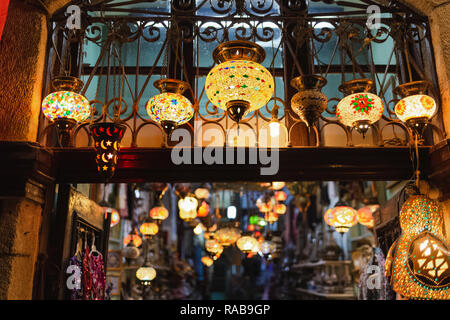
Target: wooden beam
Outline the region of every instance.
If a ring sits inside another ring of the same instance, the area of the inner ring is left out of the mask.
[[[194,151],[204,153],[204,148],[190,149],[190,164],[175,165],[171,158],[172,149],[134,148],[122,148],[120,154],[115,176],[111,179],[110,183],[155,182],[200,182],[209,181],[216,182],[239,181],[309,181],[356,180],[381,181],[408,180],[414,175],[410,155],[410,148],[406,147],[386,148],[349,148],[327,147],[322,148],[308,147],[298,148],[280,149],[279,154],[279,172],[274,176],[262,175],[260,169],[269,166],[260,164],[220,164],[208,165],[204,163],[194,164]],[[95,151],[91,148],[66,149],[53,149],[54,157],[55,176],[58,183],[103,183],[98,174],[95,161]],[[420,147],[422,168],[427,168],[427,157],[430,147]],[[244,151],[248,163],[249,153],[255,149],[233,149],[227,148],[223,152],[234,151],[235,157],[238,152]],[[266,152],[265,148],[259,150]]]

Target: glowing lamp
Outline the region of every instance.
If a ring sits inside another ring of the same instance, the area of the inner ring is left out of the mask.
[[[215,254],[223,250],[223,248],[219,242],[215,239],[207,239],[205,242],[205,250],[212,254]]]
[[[204,228],[203,224],[199,223],[193,230],[194,234],[199,235],[205,230],[205,226]]]
[[[357,211],[351,207],[345,206],[338,206],[330,210],[327,210],[324,217],[325,222],[329,225],[335,228],[337,232],[343,234],[349,231],[350,228],[357,224]]]
[[[271,99],[274,89],[274,81],[270,72],[260,64],[265,58],[265,52],[262,47],[254,43],[242,40],[236,40],[223,43],[216,48],[213,53],[213,58],[217,65],[208,73],[205,84],[206,93],[212,104],[221,109],[226,110],[230,118],[238,123],[247,113],[261,108]]]
[[[402,231],[400,236],[390,249],[386,262],[386,274],[394,291],[409,299],[450,299],[449,287],[450,283],[450,245],[446,242],[443,230],[443,216],[438,203],[422,195],[414,195],[406,200],[402,207],[400,214],[400,224]]]
[[[265,241],[262,242],[260,246],[260,250],[262,254],[267,256],[275,251],[275,245],[273,242],[265,240]]]
[[[278,221],[278,217],[279,218],[277,213],[273,211],[272,211],[265,213],[265,221],[270,224],[272,224]]]
[[[275,192],[275,200],[281,202],[285,201],[287,198],[287,194],[283,191],[279,191]]]
[[[160,124],[168,136],[177,127],[188,122],[193,116],[194,112],[194,108],[191,102],[182,94],[189,88],[189,84],[186,82],[173,79],[162,79],[154,82],[154,86],[161,91],[161,93],[153,97],[147,102],[146,107],[147,112],[152,120]]]
[[[248,253],[253,252],[256,250],[259,250],[259,243],[254,237],[250,236],[243,236],[238,239],[236,243],[237,247],[244,253]]]
[[[89,101],[82,95],[78,93],[83,87],[84,83],[80,79],[68,76],[56,77],[52,82],[52,86],[56,91],[45,97],[42,103],[42,110],[44,115],[51,121],[60,122],[65,120],[69,125],[73,125],[78,122],[82,122],[89,118],[91,111],[91,107]]]
[[[105,219],[107,219],[107,215],[110,214],[111,214],[111,219],[110,226],[111,228],[115,226],[119,223],[120,219],[120,215],[118,211],[116,209],[108,207],[103,207],[103,208],[105,211]]]
[[[209,213],[210,207],[207,202],[203,201],[201,205],[198,209],[197,216],[201,218],[206,217]]]
[[[366,79],[357,79],[344,83],[338,89],[346,95],[346,97],[340,101],[336,108],[336,114],[339,121],[349,127],[353,127],[365,137],[365,135],[371,125],[380,120],[384,111],[384,105],[380,97],[369,92],[373,85],[373,81]]]
[[[265,202],[267,203],[263,203],[259,208],[260,212],[265,213],[270,212],[272,210],[273,206],[271,202]]]
[[[135,227],[123,240],[123,244],[127,247],[130,243],[131,242],[135,247],[139,247],[142,243],[142,239],[137,233],[137,231]]]
[[[199,187],[201,188],[197,188],[194,193],[196,197],[196,198],[201,199],[208,199],[210,195],[210,191],[206,188]]]
[[[422,135],[424,129],[436,112],[437,108],[435,100],[431,97],[425,94],[432,86],[430,82],[426,81],[418,81],[416,82],[412,82],[401,85],[394,89],[394,93],[401,96],[403,99],[398,102],[394,110],[397,117],[416,133]]]
[[[227,218],[230,219],[235,219],[237,215],[237,211],[235,206],[229,206],[227,209]]]
[[[168,210],[163,206],[161,205],[162,206],[157,206],[151,209],[149,213],[150,218],[151,218],[159,222],[164,220],[168,218],[169,214]]]
[[[144,264],[144,266],[140,267],[136,272],[136,277],[142,284],[146,286],[150,285],[151,281],[155,279],[156,277],[156,270],[148,264]]]
[[[89,126],[90,132],[95,144],[97,169],[101,176],[102,176],[107,180],[111,179],[115,172],[120,150],[120,143],[126,131],[126,127],[123,125],[115,123],[97,123]]]
[[[274,212],[278,215],[282,215],[286,213],[287,209],[286,205],[279,203],[274,206]]]
[[[259,223],[258,222],[260,218],[259,216],[254,215],[249,217],[249,222],[251,225],[255,225]]]
[[[187,222],[191,221],[197,217],[197,210],[198,202],[196,198],[191,196],[188,196],[184,198],[179,200],[178,204],[179,208],[179,214],[180,218]]]
[[[272,189],[275,190],[280,190],[284,188],[286,184],[284,183],[286,182],[272,182]]]
[[[203,256],[201,259],[201,262],[207,267],[209,267],[213,265],[214,261],[211,257],[207,256]]]
[[[307,126],[311,126],[317,123],[320,116],[326,109],[328,102],[326,95],[321,92],[321,88],[327,84],[327,80],[325,78],[315,75],[304,75],[291,80],[291,86],[297,89],[299,92],[294,95],[291,101],[291,108]]]
[[[240,236],[241,234],[239,229],[231,227],[225,227],[227,228],[222,228],[216,231],[214,237],[223,247],[227,247],[234,244]]]
[[[156,223],[152,222],[145,222],[140,226],[140,230],[141,234],[148,238],[150,238],[158,233],[159,229],[158,225]]]
[[[379,207],[379,205],[369,205],[359,209],[357,212],[357,220],[360,224],[369,227],[367,228],[372,228],[374,225],[374,221],[373,214]]]

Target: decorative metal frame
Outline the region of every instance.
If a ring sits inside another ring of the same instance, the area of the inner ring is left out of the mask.
[[[235,39],[268,43],[272,45],[273,57],[269,69],[275,77],[283,77],[284,88],[277,88],[275,95],[265,108],[252,112],[240,122],[241,127],[248,127],[255,134],[257,148],[261,128],[272,120],[270,114],[283,121],[288,131],[288,147],[306,146],[325,147],[324,136],[327,126],[338,125],[346,135],[346,147],[353,147],[353,129],[345,126],[334,118],[322,114],[318,125],[309,127],[290,109],[290,100],[295,92],[289,83],[297,76],[313,74],[326,78],[332,74],[340,74],[342,82],[349,81],[345,74],[351,74],[355,78],[370,78],[374,83],[374,92],[383,99],[387,111],[380,122],[371,127],[372,146],[399,147],[413,145],[413,132],[395,117],[393,110],[398,98],[387,101],[387,93],[395,89],[390,75],[394,75],[403,83],[426,80],[434,84],[433,96],[440,105],[440,100],[434,64],[430,30],[427,18],[420,16],[395,0],[388,7],[372,0],[362,0],[353,2],[323,1],[349,10],[314,13],[308,11],[306,1],[262,0],[187,0],[171,0],[168,12],[132,8],[141,3],[152,3],[157,1],[132,0],[117,3],[110,0],[90,1],[84,0],[79,4],[82,13],[81,30],[67,30],[64,10],[52,17],[51,42],[48,49],[47,77],[48,81],[62,73],[80,77],[89,76],[81,93],[85,94],[96,76],[105,78],[106,87],[103,102],[98,97],[98,89],[95,97],[88,97],[94,110],[91,119],[74,127],[72,139],[76,147],[79,133],[84,130],[88,136],[88,146],[93,145],[88,129],[90,124],[106,121],[113,121],[126,126],[131,134],[131,147],[138,147],[138,137],[147,125],[159,128],[163,143],[161,147],[169,147],[162,128],[145,114],[140,114],[139,105],[145,103],[144,91],[153,76],[177,78],[191,84],[185,95],[193,102],[195,110],[194,118],[183,127],[196,134],[190,145],[195,146],[197,130],[193,122],[202,121],[201,127],[214,124],[222,132],[225,146],[227,146],[227,131],[236,126],[224,110],[220,110],[209,102],[204,106],[200,105],[206,91],[198,85],[200,76],[206,76],[210,68],[199,67],[199,42],[220,44]],[[375,35],[367,27],[367,7],[372,4],[380,7],[382,13],[390,16],[381,18],[381,26]],[[425,144],[434,145],[433,136],[443,141],[445,137],[439,108],[429,127]],[[375,46],[385,44],[388,40],[394,43],[390,57],[383,66],[375,64],[373,52]],[[52,133],[53,126],[42,115],[38,142],[51,147],[56,145]],[[137,43],[136,64],[131,67],[124,65],[120,54],[121,46],[133,42]],[[154,44],[157,54],[153,65],[139,65],[142,42]],[[95,65],[84,65],[83,49],[88,42],[100,48]],[[386,139],[386,127],[396,128],[404,133],[405,138]],[[338,102],[343,97],[328,97],[327,114],[333,116]],[[323,61],[321,55],[332,41],[336,41],[328,61]],[[273,67],[276,55],[282,55],[283,67]],[[214,16],[201,15],[199,10],[206,8],[215,12]],[[123,98],[125,89],[132,98],[132,105],[128,105]],[[358,58],[367,55],[367,63],[359,64]],[[282,37],[276,48],[273,41],[278,34]],[[139,83],[139,76],[146,76],[144,83]],[[285,100],[276,95],[283,90]],[[135,82],[134,89],[129,82],[133,76]],[[340,56],[340,63],[335,63],[336,56]],[[163,45],[159,46],[156,42],[163,39]],[[162,60],[167,61],[161,66],[157,65]],[[307,141],[300,144],[292,140]],[[111,98],[111,83],[114,91]],[[278,117],[279,110],[285,111]],[[396,64],[391,63],[395,56]],[[45,92],[49,90],[48,83]]]

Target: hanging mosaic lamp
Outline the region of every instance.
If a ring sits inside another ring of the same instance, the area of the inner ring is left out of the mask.
[[[244,253],[248,253],[253,252],[257,249],[259,252],[260,245],[258,241],[253,237],[248,235],[246,235],[239,238],[236,243],[237,247]]]
[[[162,93],[153,97],[147,102],[146,107],[147,112],[152,120],[160,124],[167,135],[170,135],[175,128],[188,122],[194,116],[194,108],[191,102],[182,94],[190,87],[187,82],[174,79],[162,79],[154,82],[154,86]]]
[[[272,224],[278,221],[278,217],[279,218],[277,213],[273,211],[270,211],[265,214],[265,221],[270,224]]]
[[[70,132],[75,125],[88,119],[91,114],[91,107],[89,101],[82,95],[78,93],[83,87],[84,83],[80,79],[69,76],[61,76],[55,78],[52,82],[52,86],[55,91],[51,93],[44,98],[41,106],[43,114],[51,121],[55,123],[61,137],[61,144],[64,146],[71,146],[70,137]]]
[[[325,222],[329,225],[335,228],[337,232],[343,234],[349,231],[349,229],[357,224],[357,211],[350,207],[341,205],[343,206],[337,206],[331,210],[327,210],[324,217]]]
[[[285,182],[272,182],[271,188],[274,190],[280,190],[284,188],[286,184]]]
[[[424,130],[430,120],[436,112],[437,108],[436,101],[425,93],[433,86],[429,81],[417,81],[416,82],[412,82],[401,85],[394,89],[394,93],[402,97],[402,100],[395,105],[395,113],[399,119],[403,122],[418,135],[422,136]]]
[[[241,235],[241,233],[239,229],[232,227],[224,227],[226,228],[221,228],[217,230],[214,236],[214,238],[218,241],[221,246],[226,247],[233,245]]]
[[[139,230],[142,235],[147,238],[150,238],[158,233],[159,229],[158,225],[156,223],[152,222],[145,222],[141,225]]]
[[[279,191],[275,192],[275,200],[281,202],[286,201],[287,197],[287,194],[283,191]]]
[[[205,240],[205,247],[206,251],[212,254],[216,254],[222,250],[223,250],[223,248],[219,242],[216,239],[212,238]]]
[[[151,284],[151,281],[155,279],[157,274],[155,269],[149,264],[151,263],[146,262],[146,263],[136,271],[136,278],[140,281],[142,285],[147,286]]]
[[[443,230],[443,215],[438,203],[422,195],[414,195],[407,199],[403,205],[400,214],[400,224],[402,231],[401,235],[390,249],[386,262],[386,274],[394,291],[406,298],[413,299],[450,299],[450,245],[446,242]]]
[[[109,213],[111,215],[111,219],[110,226],[111,228],[115,226],[119,223],[120,219],[120,215],[118,211],[116,209],[109,207],[103,207],[103,208],[105,211],[105,218],[106,220]]]
[[[210,208],[207,202],[203,201],[202,202],[202,203],[198,209],[197,214],[198,217],[203,218],[207,216],[208,216]]]
[[[201,199],[208,199],[210,195],[210,192],[208,188],[202,187],[200,187],[196,189],[194,193],[196,197],[196,198]]]
[[[208,73],[205,84],[206,93],[212,104],[221,109],[226,110],[229,117],[237,123],[249,112],[259,109],[268,103],[272,97],[274,89],[274,82],[273,77],[269,71],[261,65],[265,58],[265,52],[263,48],[255,43],[242,40],[236,40],[220,44],[213,52],[213,58],[217,65]]]
[[[161,205],[155,207],[150,210],[149,214],[150,218],[151,218],[159,223],[168,218],[169,214],[168,210],[161,204]]]
[[[132,243],[136,248],[140,246],[142,243],[142,239],[138,234],[136,228],[132,228],[134,229],[123,239],[123,243],[126,247],[127,246],[132,242]]]
[[[214,261],[211,257],[207,256],[203,256],[201,259],[201,262],[207,267],[209,267],[213,265]]]
[[[274,209],[274,212],[278,215],[282,215],[286,213],[287,209],[286,205],[282,204],[283,203],[279,203],[275,205],[273,211]]]
[[[328,102],[328,98],[320,90],[327,84],[327,80],[325,78],[315,75],[304,75],[292,79],[290,83],[292,87],[300,91],[294,95],[291,101],[291,109],[299,116],[301,120],[309,126],[315,125],[318,121],[321,115],[326,109]]]
[[[265,240],[261,243],[260,247],[261,253],[266,256],[268,256],[274,252],[276,248],[276,245],[271,241]]]
[[[346,82],[339,87],[339,90],[347,96],[340,101],[336,108],[336,114],[339,121],[349,127],[353,127],[365,137],[365,135],[372,124],[373,124],[380,120],[384,111],[384,105],[380,97],[369,92],[373,86],[373,81],[366,79],[358,79]]]
[[[191,221],[197,217],[197,212],[198,200],[194,197],[189,195],[184,198],[179,200],[178,204],[179,208],[179,214],[180,218],[187,222]]]
[[[379,205],[370,205],[360,208],[357,212],[357,220],[360,224],[365,226],[369,228],[373,228],[374,226],[374,222],[373,213],[379,209]]]
[[[120,150],[120,144],[126,130],[126,126],[115,123],[105,123],[98,123],[90,125],[89,128],[95,144],[97,169],[100,174],[104,179],[108,180],[112,178],[115,172]]]

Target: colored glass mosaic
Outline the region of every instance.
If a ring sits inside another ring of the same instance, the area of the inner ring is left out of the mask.
[[[49,120],[53,121],[61,118],[65,118],[72,119],[78,122],[82,122],[89,118],[91,111],[90,103],[84,96],[74,92],[70,91],[59,91],[51,93],[45,97],[42,103],[42,109],[43,113]]]
[[[393,289],[404,297],[412,299],[449,299],[450,273],[449,265],[450,263],[449,246],[445,240],[443,232],[443,217],[439,206],[437,202],[421,195],[417,195],[409,198],[404,204],[400,213],[400,223],[402,230],[402,234],[390,250],[386,264],[386,271]]]
[[[166,92],[157,95],[153,97],[147,102],[146,107],[147,112],[152,120],[159,123],[162,121],[171,121],[179,125],[187,123],[193,116],[194,112],[194,108],[191,102],[187,98],[180,94],[174,93]]]
[[[435,114],[437,107],[436,103],[434,99],[426,95],[415,95],[404,98],[395,106],[395,112],[397,116],[401,121],[405,122],[413,118],[420,118],[425,117],[429,119]]]
[[[379,205],[370,205],[360,208],[357,212],[357,221],[362,225],[372,228],[374,225],[373,213],[379,208]]]
[[[233,228],[221,228],[215,233],[214,238],[218,241],[220,245],[226,247],[231,245],[235,243],[240,236],[241,234],[239,229]]]
[[[213,68],[209,73],[206,79],[205,88],[208,97],[212,104],[222,109],[226,110],[226,106],[229,101],[238,100],[248,101],[250,105],[249,111],[256,110],[264,106],[272,97],[274,90],[274,81],[270,72],[263,66],[253,61],[241,60],[231,60],[222,63]]]
[[[324,219],[327,224],[335,228],[339,232],[343,233],[348,231],[352,227],[357,224],[357,211],[351,207],[343,206],[338,206],[327,210],[324,215]]]
[[[370,93],[357,93],[355,94],[351,94],[340,101],[336,108],[336,113],[338,120],[346,126],[353,127],[357,121],[368,121],[372,124],[378,121],[382,117],[384,110],[384,105],[380,97]]]

